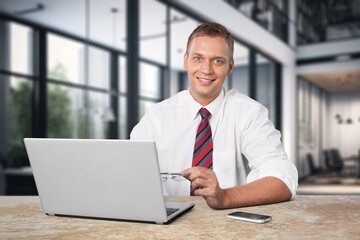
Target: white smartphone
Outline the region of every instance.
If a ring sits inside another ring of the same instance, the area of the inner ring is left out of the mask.
[[[228,214],[228,217],[233,219],[245,221],[257,223],[264,223],[268,222],[273,218],[270,216],[264,215],[251,213],[245,212],[241,212],[237,211],[239,212],[233,212]]]

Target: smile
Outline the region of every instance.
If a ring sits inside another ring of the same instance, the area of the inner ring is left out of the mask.
[[[214,79],[209,79],[197,77],[197,79],[201,82],[206,84],[210,84],[212,82],[216,80]]]

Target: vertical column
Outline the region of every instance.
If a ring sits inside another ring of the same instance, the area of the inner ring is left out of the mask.
[[[288,156],[298,167],[301,165],[299,157],[299,151],[297,142],[298,130],[296,122],[297,110],[297,86],[295,58],[295,52],[292,58],[294,60],[283,65],[281,70],[282,82],[282,116],[281,116],[283,145]],[[296,21],[296,0],[288,0],[288,12],[289,20],[288,29],[288,44],[290,47],[295,48],[297,44]]]
[[[281,64],[277,63],[274,63],[275,67],[275,90],[274,94],[275,100],[275,127],[280,131],[282,131],[282,73],[281,68],[282,68]]]
[[[118,102],[119,96],[117,93],[119,92],[119,83],[118,85],[119,80],[118,75],[119,77],[118,66],[119,66],[118,61],[118,56],[115,52],[111,52],[110,59],[110,90],[111,88],[110,95],[110,108],[109,110],[113,111],[113,112],[115,119],[114,121],[109,122],[109,138],[111,139],[115,139],[119,138],[119,125],[118,127],[119,119],[119,106]]]
[[[249,51],[249,95],[251,98],[256,100],[257,98],[257,93],[256,95],[257,90],[257,86],[256,67],[256,51],[252,48],[250,48]]]
[[[8,121],[7,115],[9,111],[9,105],[5,103],[9,102],[10,96],[10,77],[4,74],[0,74],[0,161],[5,152],[6,147],[7,149],[7,139],[9,139],[7,131],[7,127]],[[9,29],[4,19],[0,17],[0,44],[1,48],[0,53],[0,70],[9,70],[9,60],[8,62],[9,56],[9,48],[10,50],[9,41]]]
[[[289,40],[288,43],[292,48],[296,47],[297,43],[296,44],[297,39],[296,24],[296,1],[294,0],[288,0],[288,40]]]
[[[249,50],[249,95],[251,98],[256,100],[257,98],[257,79],[256,72],[257,68],[256,55],[256,50],[252,47],[250,47]],[[258,6],[258,2],[259,1],[255,0],[253,2],[254,4],[251,13],[251,17],[255,23],[256,22],[256,17]]]
[[[166,7],[166,67],[164,70],[163,79],[161,79],[161,89],[162,89],[161,93],[161,97],[162,99],[167,98],[170,96],[170,88],[171,58],[171,12],[170,7],[168,4]]]
[[[36,77],[34,82],[33,101],[33,133],[34,137],[38,137],[43,138],[47,137],[47,87],[46,83],[47,73],[47,44],[46,31],[43,29],[39,29],[34,35],[34,63],[34,70]]]
[[[138,120],[139,108],[139,17],[139,0],[128,0],[127,3],[127,51],[128,55],[127,64],[127,97],[128,95],[127,104],[127,108],[128,136],[130,136],[131,131],[133,127],[137,124]]]

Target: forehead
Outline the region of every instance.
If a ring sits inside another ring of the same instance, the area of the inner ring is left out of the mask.
[[[204,54],[202,53],[211,54],[217,54],[226,55],[230,53],[230,49],[226,40],[224,37],[216,36],[195,36],[191,41],[189,45],[188,53],[191,54],[197,53]]]

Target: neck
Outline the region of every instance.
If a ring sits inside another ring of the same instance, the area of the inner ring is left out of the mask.
[[[217,94],[213,96],[206,97],[198,96],[192,93],[191,88],[189,91],[191,96],[192,96],[193,99],[201,105],[203,106],[207,106],[208,105],[216,99],[221,93],[221,91]]]

